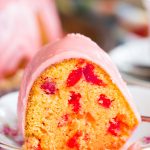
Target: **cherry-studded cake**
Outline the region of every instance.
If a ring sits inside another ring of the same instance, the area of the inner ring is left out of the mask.
[[[88,38],[78,34],[70,34],[63,39],[45,47],[44,49],[37,54],[27,68],[25,72],[20,91],[18,105],[18,113],[20,130],[22,131],[25,140],[24,149],[33,150],[88,150],[117,150],[122,149],[140,122],[140,117],[132,101],[132,98],[125,84],[121,78],[119,73],[107,54],[92,41]]]

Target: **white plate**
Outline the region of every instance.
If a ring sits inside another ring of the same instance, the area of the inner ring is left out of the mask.
[[[150,39],[138,39],[140,40],[136,40],[129,42],[128,42],[113,49],[110,53],[110,55],[115,63],[120,66],[121,65],[128,63],[135,64],[139,64],[139,63],[145,66],[146,66],[150,67]]]
[[[143,86],[150,87],[150,80],[146,80],[147,76],[148,77],[150,78],[150,39],[139,39],[141,40],[137,40],[129,42],[128,42],[113,49],[109,54],[113,61],[117,66],[123,75],[123,77],[127,82]],[[142,68],[140,67],[136,67],[138,66],[142,66]]]
[[[150,88],[141,87],[137,86],[129,86],[129,90],[130,90],[133,97],[136,105],[140,114],[146,116],[150,116]],[[150,123],[142,122],[138,129],[137,129],[130,142],[131,142],[144,137],[150,137]]]
[[[8,124],[11,127],[15,129],[16,128],[17,120],[17,106],[18,92],[15,92],[8,94],[4,96],[0,99],[0,129],[2,129],[4,124]],[[129,88],[134,98],[136,104],[138,108],[140,113],[143,115],[150,116],[150,89],[146,88],[139,87],[135,86],[130,86]],[[150,123],[141,123],[140,127],[137,130],[133,136],[130,142],[132,142],[142,137],[148,136],[149,138],[150,136]],[[14,144],[14,138],[12,138],[13,140],[8,139],[2,135],[0,136],[0,140],[1,140],[8,143]],[[18,138],[18,134],[17,137],[15,138]]]

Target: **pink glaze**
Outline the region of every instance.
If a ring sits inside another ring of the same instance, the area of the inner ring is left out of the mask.
[[[31,62],[26,69],[23,79],[19,95],[18,105],[18,109],[19,127],[23,134],[24,132],[25,120],[25,116],[28,97],[30,91],[33,84],[33,83],[42,72],[49,66],[54,63],[59,62],[65,59],[74,58],[82,58],[87,59],[93,62],[94,62],[103,68],[110,76],[113,82],[118,86],[122,93],[126,98],[133,109],[134,112],[140,124],[140,117],[133,102],[132,98],[127,88],[125,83],[122,79],[116,67],[112,62],[109,56],[100,48],[93,42],[88,38],[79,34],[71,34],[60,40],[59,40],[54,43],[43,48],[43,50],[38,52],[38,53]]]
[[[45,32],[46,36],[46,37],[50,43],[51,42],[62,36],[62,31],[60,22],[57,11],[55,5],[55,1],[53,0],[1,0],[0,3],[0,31],[1,35],[0,42],[0,61],[1,59],[0,68],[0,80],[4,78],[7,73],[12,73],[16,71],[20,62],[25,58],[28,62],[40,48],[44,41],[43,37],[41,37],[42,33],[40,32]],[[42,24],[44,31],[42,31],[40,27],[38,17],[36,16],[39,16],[42,23]]]
[[[31,10],[19,0],[7,0],[5,1],[1,1],[0,4],[0,55],[0,61],[1,59],[0,68],[0,79],[2,79],[3,78],[5,73],[12,72],[16,70],[21,60],[25,58],[29,61],[38,50],[41,45],[40,36],[38,29],[37,22]]]
[[[46,36],[50,42],[55,40],[56,39],[61,37],[62,35],[62,30],[60,21],[57,10],[55,4],[55,0],[37,0],[39,1],[35,0],[21,0],[28,4],[31,9],[33,10],[34,14],[36,17],[37,18],[39,17],[41,21],[44,30],[44,34],[46,34]]]

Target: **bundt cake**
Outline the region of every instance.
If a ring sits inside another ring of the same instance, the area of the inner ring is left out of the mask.
[[[0,46],[0,61],[1,59],[0,68],[0,78],[4,77],[7,74],[14,71],[19,64],[24,59],[28,60],[29,59],[37,52],[40,46],[40,37],[37,26],[36,21],[33,14],[28,7],[24,5],[20,2],[19,1],[11,0],[8,4],[7,0],[5,5],[0,3],[0,7],[1,5],[3,6],[0,11],[1,15],[0,16],[0,29],[1,33]],[[9,63],[10,61],[11,59],[11,63]]]
[[[56,7],[55,2],[55,0],[23,0],[29,6],[33,12],[38,23],[39,28],[42,39],[43,44],[48,43],[46,42],[51,42],[58,38],[62,37],[62,30],[60,21]]]
[[[132,98],[125,84],[121,78],[119,73],[107,54],[93,42],[90,39],[79,34],[70,34],[52,44],[47,46],[37,54],[26,69],[19,94],[18,107],[18,111],[19,127],[24,136],[25,142],[23,148],[29,150],[63,150],[67,149],[78,150],[118,150],[123,148],[134,131],[140,122],[140,117],[132,101]]]
[[[23,70],[26,65],[40,48],[44,44],[47,42],[51,42],[56,39],[62,37],[62,32],[60,23],[59,19],[55,5],[55,1],[51,0],[2,0],[0,3],[0,30],[1,34],[0,43],[0,61],[1,59],[0,68],[0,92],[17,88],[20,83],[20,78],[21,80]]]
[[[22,4],[22,2],[18,0],[6,0],[4,1],[0,1],[0,31],[1,35],[0,42],[0,61],[1,59],[0,68],[0,90],[4,90],[12,85],[13,88],[17,81],[18,84],[18,78],[16,81],[16,77],[20,77],[20,73],[22,69],[38,50],[41,46],[39,30],[38,29],[37,22],[34,16],[34,15],[28,6]]]

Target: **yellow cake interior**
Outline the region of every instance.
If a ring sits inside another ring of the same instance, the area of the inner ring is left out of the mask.
[[[50,66],[37,78],[33,85],[29,95],[28,100],[25,121],[25,141],[24,149],[37,150],[65,150],[69,149],[76,150],[76,149],[83,150],[116,150],[120,148],[125,142],[128,138],[134,128],[137,126],[138,122],[131,108],[120,91],[117,87],[111,80],[108,74],[100,67],[94,63],[90,61],[81,59],[69,59]],[[80,68],[83,69],[88,64],[93,66],[93,74],[105,84],[100,85],[94,84],[91,82],[87,82],[85,78],[86,74],[82,73],[82,76],[76,84],[72,86],[68,86],[67,83],[68,78],[72,71]],[[41,88],[46,81],[49,81],[55,84],[55,92],[48,93]],[[74,101],[71,101],[71,94],[74,94],[78,95],[79,102],[80,108],[77,104],[73,105]],[[107,103],[103,106],[104,101],[99,100],[101,95],[105,101],[111,102],[111,104]],[[75,106],[77,111],[72,107]]]

